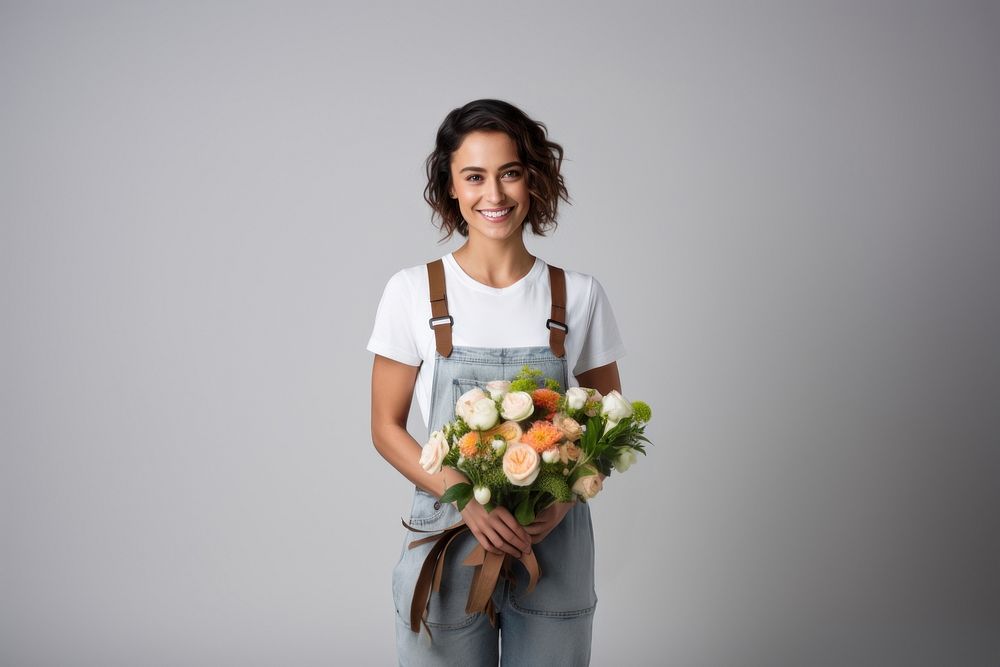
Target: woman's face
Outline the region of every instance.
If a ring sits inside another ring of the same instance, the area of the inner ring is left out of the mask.
[[[501,241],[521,232],[523,223],[529,211],[530,199],[527,183],[526,169],[519,159],[515,143],[506,133],[494,131],[475,131],[467,134],[451,158],[451,195],[458,200],[461,214],[467,223],[470,238],[474,235]]]

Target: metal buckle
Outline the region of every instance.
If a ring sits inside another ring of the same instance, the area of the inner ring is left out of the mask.
[[[569,328],[567,324],[553,319],[549,318],[546,323],[546,328],[551,329],[555,328],[559,329],[568,334]]]
[[[429,326],[432,330],[437,326],[440,326],[444,324],[453,325],[455,321],[451,315],[447,315],[445,316],[433,317],[428,320]]]

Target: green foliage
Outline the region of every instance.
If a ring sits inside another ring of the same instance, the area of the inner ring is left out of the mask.
[[[605,427],[606,420],[601,414],[590,418],[587,422],[586,428],[578,444],[586,457],[591,458],[598,456],[601,452],[600,444],[601,435]]]
[[[562,392],[561,384],[557,381],[551,378],[547,378],[545,381],[545,386],[549,389],[558,392]]]
[[[539,474],[534,486],[538,488],[539,490],[551,495],[554,500],[560,502],[567,502],[573,500],[573,494],[566,478],[559,472],[543,469]],[[561,464],[558,468],[562,468]]]
[[[513,380],[509,389],[510,392],[515,392],[517,391],[529,393],[529,394],[539,387],[536,380],[528,378],[522,378]]]
[[[448,488],[439,500],[443,503],[457,502],[459,509],[464,509],[465,506],[473,496],[473,488],[472,484],[466,483],[458,483]]]
[[[632,401],[631,403],[633,411],[633,418],[635,421],[645,423],[650,421],[651,417],[651,409],[649,405],[642,401]]]
[[[517,506],[514,513],[515,517],[522,526],[530,525],[534,521],[535,515],[534,502],[531,496],[525,496]]]
[[[520,371],[515,377],[515,380],[522,379],[531,379],[536,381],[542,377],[542,371],[538,369],[534,369],[527,365],[524,365]]]
[[[485,472],[482,478],[482,484],[489,487],[494,491],[498,490],[502,491],[508,487],[512,486],[503,471],[499,465],[494,465],[489,471]]]
[[[460,417],[456,417],[455,420],[445,425],[443,431],[449,443],[453,444],[457,443],[459,439],[471,430],[467,423]]]

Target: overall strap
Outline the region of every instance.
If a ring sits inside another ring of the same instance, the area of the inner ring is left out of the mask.
[[[549,265],[549,271],[551,291],[551,315],[545,325],[550,331],[550,347],[553,354],[557,357],[563,357],[565,353],[565,338],[569,331],[566,321],[566,288],[564,271],[560,268]]]
[[[452,328],[455,320],[448,312],[443,262],[439,259],[427,264],[431,310],[432,316],[429,321],[430,328],[435,332],[436,348],[441,357],[449,357],[452,351]],[[565,354],[565,338],[569,331],[566,321],[566,291],[564,270],[549,264],[551,295],[551,315],[545,325],[550,331],[550,348],[555,356],[562,358]]]
[[[447,303],[443,261],[439,259],[426,264],[429,282],[429,294],[432,316],[429,321],[430,328],[435,332],[436,348],[439,354],[444,357],[450,356],[452,349],[452,327],[454,322],[453,317],[449,315]]]

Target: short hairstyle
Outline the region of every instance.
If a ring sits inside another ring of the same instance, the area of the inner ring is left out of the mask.
[[[432,220],[439,218],[439,227],[444,234],[442,241],[450,238],[455,231],[464,236],[468,236],[468,224],[463,218],[457,201],[450,197],[451,175],[451,158],[467,134],[476,131],[499,131],[508,135],[516,144],[519,160],[525,165],[530,201],[529,211],[525,219],[534,234],[542,236],[557,225],[556,219],[559,199],[569,203],[569,195],[560,171],[564,153],[562,146],[547,139],[547,128],[543,123],[533,120],[517,107],[507,102],[494,99],[479,99],[452,110],[438,128],[435,147],[426,160],[427,185],[424,190],[424,198],[432,209]]]

